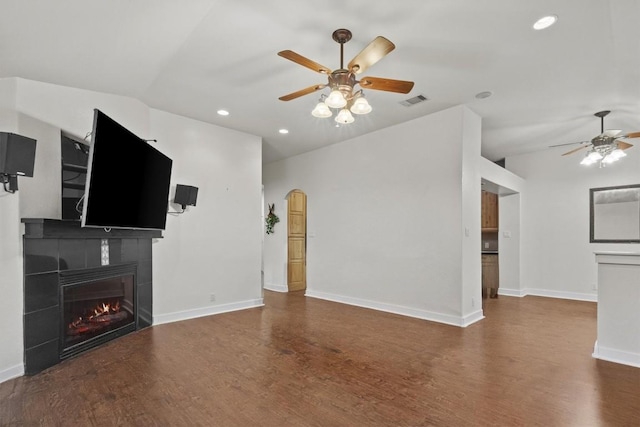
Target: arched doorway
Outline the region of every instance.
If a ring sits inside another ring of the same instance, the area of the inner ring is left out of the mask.
[[[305,193],[297,189],[290,192],[287,196],[288,205],[287,214],[287,283],[288,291],[298,291],[306,289],[306,204],[307,198]]]

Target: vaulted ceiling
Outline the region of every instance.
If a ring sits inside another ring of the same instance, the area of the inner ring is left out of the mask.
[[[600,132],[600,123],[592,114],[603,109],[612,110],[605,127],[633,131],[640,131],[640,2],[636,0],[429,0],[377,1],[223,0],[0,0],[0,77],[18,77],[137,98],[149,106],[262,137],[265,163],[295,155],[464,103],[483,118],[482,155],[492,160],[524,152],[546,149],[551,145],[588,140]],[[371,90],[365,91],[374,112],[356,118],[355,123],[338,127],[333,120],[311,117],[310,112],[318,101],[319,92],[283,103],[278,97],[315,84],[326,83],[326,77],[276,55],[287,48],[329,68],[339,69],[340,47],[330,37],[337,28],[351,29],[354,37],[344,46],[346,63],[379,34],[396,44],[394,51],[367,70],[366,75],[414,81],[416,85],[408,95]],[[560,18],[554,26],[540,32],[531,28],[537,18],[552,14]],[[400,102],[420,94],[429,100],[406,108]],[[476,99],[476,93],[492,91],[490,98]],[[231,112],[225,118],[215,113],[221,108]],[[277,132],[283,127],[290,131],[285,136]],[[426,145],[436,142],[425,136]]]

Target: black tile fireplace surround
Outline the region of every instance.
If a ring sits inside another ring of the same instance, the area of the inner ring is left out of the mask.
[[[29,218],[21,221],[25,223],[24,246],[24,364],[26,375],[33,375],[67,358],[114,338],[152,325],[152,239],[163,237],[160,231],[112,229],[109,233],[102,229],[81,228],[79,221],[68,221]],[[63,301],[64,289],[84,282],[90,283],[102,280],[112,281],[123,276],[134,283],[126,300],[132,303],[130,322],[96,337],[92,337],[82,344],[69,347],[65,342],[67,324],[63,325],[64,308]]]

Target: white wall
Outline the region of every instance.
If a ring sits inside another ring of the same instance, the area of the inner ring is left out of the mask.
[[[163,240],[154,244],[154,324],[186,317],[211,313],[241,306],[261,305],[261,238],[262,232],[261,211],[261,173],[261,139],[257,137],[156,110],[151,110],[151,128],[159,149],[173,159],[172,179],[170,200],[173,200],[176,184],[198,186],[197,204],[180,215],[169,215]],[[181,210],[180,206],[171,203],[171,211]],[[210,301],[211,294],[215,294],[215,302]]]
[[[0,299],[0,357],[0,382],[19,375],[23,374],[23,343],[22,314],[23,309],[22,274],[22,249],[21,240],[22,230],[19,213],[19,195],[7,193],[0,187],[0,242],[0,291],[2,295]]]
[[[0,352],[0,382],[23,374],[23,327],[22,316],[23,304],[22,281],[22,246],[21,242],[22,230],[19,213],[20,205],[20,193],[7,193],[0,184],[0,296]],[[1,106],[0,111],[0,131],[18,133],[18,114],[4,107],[9,107],[13,101],[8,97],[4,98],[0,97]],[[0,93],[11,96],[11,82],[0,81]],[[23,178],[19,178],[19,185],[23,183]]]
[[[23,290],[22,227],[20,221],[21,216],[60,218],[59,180],[60,176],[60,130],[82,137],[91,130],[94,108],[100,109],[141,137],[158,139],[158,149],[173,158],[171,199],[177,183],[199,186],[197,207],[189,207],[185,214],[168,218],[165,238],[154,241],[154,324],[261,305],[260,256],[262,230],[261,223],[261,138],[150,109],[135,99],[19,79],[1,79],[0,94],[14,99],[0,97],[0,130],[21,133],[38,139],[34,178],[19,178],[20,189],[17,194],[7,195],[0,191],[0,287],[3,293],[0,306],[0,381],[22,374],[23,352],[22,328]],[[53,182],[43,182],[45,176]],[[211,301],[212,292],[217,297]]]
[[[522,290],[521,269],[521,218],[522,214],[521,201],[521,192],[513,194],[499,196],[499,235],[498,239],[499,255],[499,292],[501,295],[524,296],[525,292]]]
[[[44,122],[63,129],[67,132],[82,138],[92,130],[93,118],[93,109],[97,108],[142,138],[152,138],[149,134],[149,108],[138,100],[126,97],[29,80],[17,78],[17,94],[16,109],[22,113]]]
[[[19,177],[20,213],[20,218],[61,218],[61,201],[62,194],[60,161],[61,155],[60,128],[48,124],[24,114],[18,113],[18,134],[32,138],[36,140],[36,152],[33,177]]]
[[[462,220],[461,227],[462,233],[462,257],[460,264],[462,274],[461,299],[461,311],[463,318],[476,319],[481,318],[481,286],[478,280],[481,276],[481,257],[479,252],[481,247],[481,178],[479,164],[481,145],[481,120],[479,116],[467,109],[464,109],[461,132],[462,144],[462,179],[461,186]]]
[[[464,106],[444,111],[298,156],[266,165],[264,169],[265,203],[276,203],[276,211],[282,222],[276,225],[274,234],[265,238],[264,268],[266,286],[283,287],[286,283],[286,216],[284,198],[291,189],[299,188],[308,195],[307,294],[314,296],[460,325],[481,318],[481,312],[477,311],[475,319],[468,315],[472,301],[462,302],[463,280],[480,296],[480,268],[478,251],[480,247],[480,181],[475,170],[469,180],[475,195],[471,202],[470,219],[463,218],[463,145],[476,143],[478,148],[464,148],[479,153],[480,120]],[[477,262],[470,265],[463,276],[463,239],[465,226],[469,228]]]
[[[522,289],[528,294],[590,300],[596,300],[597,270],[593,251],[638,251],[638,244],[589,244],[589,189],[593,188],[640,183],[640,147],[636,146],[626,151],[628,156],[618,162],[605,168],[599,168],[595,165],[587,167],[580,165],[581,155],[560,156],[569,149],[562,147],[506,158],[506,167],[526,180],[526,189],[522,196],[522,241],[521,264]]]

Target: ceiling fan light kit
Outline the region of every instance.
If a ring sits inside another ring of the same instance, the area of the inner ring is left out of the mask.
[[[333,89],[325,101],[325,103],[328,107],[336,109],[342,108],[347,105],[347,100],[341,91],[337,89]]]
[[[400,93],[409,93],[413,87],[414,82],[372,77],[367,77],[357,80],[356,76],[380,60],[395,48],[394,44],[382,36],[377,37],[349,62],[348,68],[344,68],[344,44],[352,39],[352,33],[346,29],[337,29],[332,36],[333,40],[340,44],[340,68],[333,71],[290,50],[281,51],[277,54],[321,74],[327,75],[328,80],[327,84],[318,84],[278,98],[283,101],[287,101],[330,87],[329,95],[322,94],[319,102],[311,112],[314,117],[321,118],[327,118],[333,115],[332,109],[340,110],[335,118],[336,122],[340,124],[348,124],[355,121],[352,114],[363,115],[372,112],[372,107],[365,98],[363,89],[353,91],[355,86],[359,85],[363,88]]]
[[[351,113],[348,109],[344,108],[338,113],[338,114],[335,119],[336,122],[342,124],[349,124],[354,122],[355,120]]]
[[[590,141],[581,142],[582,146],[561,155],[565,156],[571,154],[585,148],[591,147],[580,163],[580,164],[588,166],[599,162],[599,167],[604,167],[607,165],[615,162],[626,156],[625,150],[632,147],[632,144],[620,140],[623,139],[640,137],[640,132],[622,134],[622,130],[604,130],[604,119],[611,111],[605,110],[593,114],[601,120],[601,134],[595,137]]]
[[[322,95],[322,96],[319,101],[315,108],[313,109],[311,114],[315,117],[320,118],[327,118],[332,116],[333,114],[331,110],[324,101],[325,101],[326,95]]]
[[[597,162],[600,161],[600,167],[604,167],[605,165],[613,163],[621,158],[626,156],[626,153],[616,146],[615,148],[611,147],[603,147],[599,151],[597,147],[590,150],[580,163],[580,164],[588,166]]]
[[[356,99],[350,109],[351,112],[355,114],[359,114],[361,115],[370,113],[372,110],[372,108],[366,99],[365,99],[363,94],[357,98]]]

